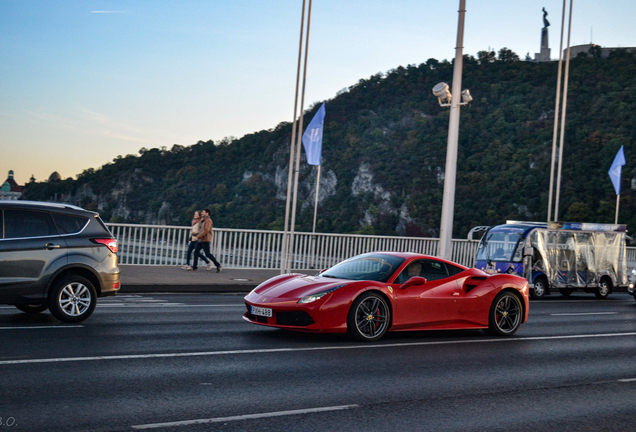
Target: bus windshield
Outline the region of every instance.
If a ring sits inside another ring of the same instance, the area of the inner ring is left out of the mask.
[[[517,245],[525,230],[526,229],[507,227],[500,229],[494,229],[488,232],[480,242],[476,260],[485,261],[498,261],[507,262],[520,261],[522,254],[516,254],[517,249]]]

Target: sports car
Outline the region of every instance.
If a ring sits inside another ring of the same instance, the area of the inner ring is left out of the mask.
[[[490,274],[436,257],[414,253],[374,252],[352,257],[315,276],[300,274],[283,274],[263,282],[245,297],[247,311],[243,317],[246,321],[260,325],[305,332],[347,333],[354,339],[364,341],[377,341],[389,331],[463,329],[483,329],[491,335],[512,336],[528,318],[529,290],[526,279],[508,274]]]

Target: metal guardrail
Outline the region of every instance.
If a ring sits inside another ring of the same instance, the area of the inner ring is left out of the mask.
[[[437,255],[439,238],[424,238],[318,233],[310,233],[296,232],[295,237],[292,262],[292,270],[304,270],[328,268],[347,258],[358,254],[375,251],[388,251],[411,252],[433,255]],[[106,223],[119,243],[119,263],[131,265],[184,265],[191,227]],[[279,269],[281,264],[283,231],[248,230],[215,228],[211,247],[211,251],[224,267],[231,268],[258,269]],[[452,242],[452,261],[469,267],[473,267],[479,241],[455,239]],[[636,247],[627,247],[627,265],[629,272],[636,267]]]
[[[359,235],[348,234],[310,233],[296,232],[292,253],[291,268],[297,270],[321,269],[330,267],[345,259],[358,254],[375,251],[389,251],[412,252],[433,255],[437,254],[439,239]],[[183,265],[191,227],[106,223],[119,243],[119,263],[131,265]],[[279,269],[281,264],[283,231],[248,230],[215,228],[210,251],[224,267],[231,268],[258,269]],[[473,266],[478,242],[465,240],[452,240],[452,260],[466,266]]]

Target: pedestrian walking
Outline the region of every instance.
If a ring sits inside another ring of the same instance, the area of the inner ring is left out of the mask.
[[[208,258],[215,264],[217,273],[222,271],[222,266],[210,252],[210,246],[213,234],[212,232],[213,228],[213,223],[210,217],[210,213],[209,209],[205,209],[200,212],[202,217],[201,224],[201,229],[199,234],[197,237],[197,244],[195,248],[193,265],[192,270],[197,272],[198,262],[198,253],[202,250],[207,258]],[[212,266],[212,263],[208,263],[207,270],[211,270]]]
[[[193,252],[196,247],[197,243],[197,236],[199,235],[200,231],[202,217],[200,211],[195,211],[191,224],[192,227],[190,236],[190,240],[186,254],[186,264],[180,268],[184,270],[191,270],[190,261]],[[199,255],[209,266],[209,261],[199,250]]]

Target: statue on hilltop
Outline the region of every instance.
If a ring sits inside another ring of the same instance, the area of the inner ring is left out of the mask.
[[[545,7],[544,6],[542,10],[543,12],[543,16],[544,28],[546,28],[550,26],[550,24],[546,17],[547,17],[548,13],[545,9]]]

